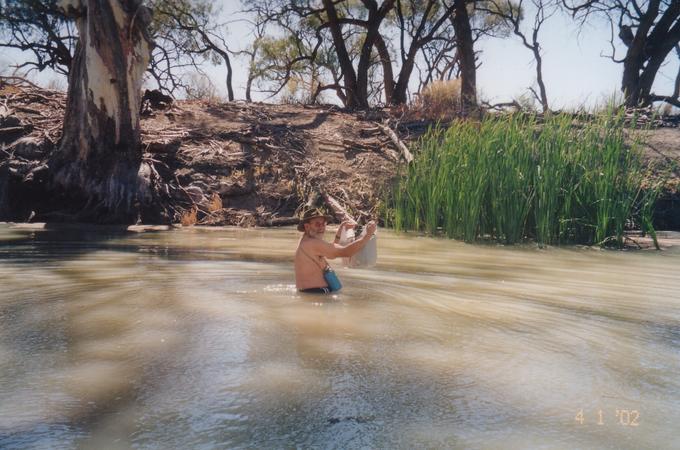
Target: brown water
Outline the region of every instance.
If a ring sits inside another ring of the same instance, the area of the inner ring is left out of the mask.
[[[190,229],[160,232],[128,233],[94,229],[25,229],[0,226],[0,448],[170,449],[219,448],[625,448],[680,448],[680,250],[632,252],[469,245],[451,241],[379,232],[379,263],[374,269],[338,269],[345,288],[334,296],[299,295],[294,289],[291,259],[298,235],[294,230]]]

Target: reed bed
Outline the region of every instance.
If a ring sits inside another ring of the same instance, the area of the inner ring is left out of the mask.
[[[387,200],[386,223],[399,231],[416,230],[468,241],[490,238],[509,244],[531,239],[543,244],[623,245],[625,229],[638,226],[653,235],[651,213],[656,194],[642,189],[645,172],[635,137],[625,139],[631,128],[624,128],[623,115],[609,112],[587,122],[565,115],[552,115],[539,122],[535,116],[513,115],[502,118],[488,118],[478,122],[459,120],[446,129],[432,128],[418,143],[415,162],[407,167]]]

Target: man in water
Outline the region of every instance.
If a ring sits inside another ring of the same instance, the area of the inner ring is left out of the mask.
[[[298,226],[298,230],[304,233],[299,242],[295,257],[296,288],[302,292],[327,293],[332,292],[324,276],[324,271],[328,266],[326,259],[333,259],[339,257],[351,257],[361,250],[375,233],[377,227],[375,221],[370,221],[365,227],[365,233],[354,241],[344,246],[339,244],[340,236],[343,230],[356,227],[356,223],[348,221],[343,221],[338,229],[333,243],[325,242],[323,238],[327,222],[331,218],[318,209],[312,209],[304,213]]]

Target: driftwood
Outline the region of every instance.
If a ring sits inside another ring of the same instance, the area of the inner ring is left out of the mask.
[[[503,111],[507,108],[515,108],[518,112],[523,108],[516,100],[512,100],[512,101],[493,104],[486,102],[482,102],[482,105],[486,108],[490,110],[496,110]]]
[[[349,221],[355,223],[356,222],[349,214],[346,210],[335,198],[328,194],[324,193],[322,195],[326,203],[331,209],[336,219],[341,222],[345,221]]]
[[[44,115],[39,110],[27,107],[21,106],[15,106],[16,111],[24,112],[24,113],[36,115],[40,116]]]
[[[16,76],[0,76],[0,82],[5,83],[12,85],[22,84],[26,84],[36,89],[43,90],[43,89],[24,77]]]
[[[406,145],[401,141],[393,130],[386,125],[380,124],[376,124],[392,141],[396,147],[400,150],[408,164],[413,161],[413,156]]]
[[[379,142],[371,141],[363,142],[359,142],[358,140],[344,139],[342,140],[343,148],[346,150],[359,149],[371,151],[376,151],[376,152],[380,151],[380,146]]]
[[[147,142],[143,142],[144,146],[144,151],[150,153],[172,153],[178,151],[181,145],[181,139],[174,137],[169,138],[164,138]]]
[[[32,130],[32,126],[19,126],[15,127],[0,128],[0,142],[4,143],[11,142],[28,133]]]
[[[9,182],[9,161],[0,162],[0,218],[7,214],[8,208],[8,190],[7,186]]]
[[[0,128],[0,137],[3,137],[7,135],[14,135],[18,133],[22,133],[28,129],[28,127],[20,126],[14,126],[16,127],[12,127]]]
[[[299,217],[273,217],[265,220],[265,225],[270,226],[280,226],[295,225],[299,223]]]
[[[9,109],[6,105],[0,104],[0,121],[4,121],[7,117],[11,116],[14,112],[13,110]]]

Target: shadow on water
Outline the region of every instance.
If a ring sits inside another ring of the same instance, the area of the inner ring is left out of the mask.
[[[0,269],[10,287],[0,298],[0,448],[265,448],[278,447],[343,448],[671,448],[679,442],[668,422],[680,418],[677,388],[680,318],[676,302],[666,294],[678,291],[671,265],[678,255],[661,258],[605,252],[545,251],[466,245],[449,241],[382,233],[379,266],[367,271],[337,268],[345,288],[333,296],[301,295],[294,291],[290,261],[298,235],[294,230],[184,230],[138,233],[117,229],[47,227],[42,230],[0,228]],[[638,428],[597,427],[591,420],[598,407],[604,409],[611,424],[616,408],[641,409],[645,425]],[[579,409],[586,410],[586,426],[576,426],[573,419]]]
[[[0,235],[0,259],[10,260],[15,263],[32,263],[36,257],[46,260],[62,260],[66,258],[77,258],[85,254],[97,251],[106,250],[128,252],[144,251],[151,252],[159,256],[168,256],[169,248],[156,245],[126,245],[114,242],[128,237],[139,236],[139,232],[129,231],[127,226],[106,226],[84,225],[48,224],[22,225],[10,229],[13,236],[8,240],[6,236]],[[162,232],[151,229],[144,233]]]
[[[167,261],[196,260],[205,255],[201,248],[174,246],[157,238],[160,232],[171,233],[165,230],[144,229],[144,233],[129,231],[127,227],[52,224],[0,228],[0,263],[16,269],[7,272],[3,266],[3,277],[10,276],[10,291],[0,295],[6,299],[0,302],[0,373],[0,394],[8,403],[0,404],[0,448],[71,448],[100,423],[133,405],[141,387],[151,384],[154,376],[127,362],[132,357],[119,348],[123,345],[151,361],[150,368],[172,365],[173,352],[159,352],[157,341],[174,342],[179,352],[183,345],[169,326],[172,318],[163,318],[164,311],[157,306],[144,308],[145,304],[162,304],[173,297],[172,288],[164,290],[163,285],[150,286],[161,293],[145,292],[135,277],[153,275],[158,279],[174,273],[161,265],[154,268],[154,274],[132,269],[136,265],[144,265],[160,258]],[[129,313],[141,309],[144,313],[160,315],[156,325],[153,318],[145,321],[151,325],[143,330],[131,330]],[[115,254],[143,256],[128,264],[119,262]],[[27,403],[25,407],[11,404],[23,397]],[[104,275],[105,266],[110,263],[111,276]],[[98,379],[114,379],[97,387]],[[31,390],[41,392],[41,398],[35,398]],[[65,391],[61,388],[55,391],[55,385],[67,386]],[[128,305],[117,307],[127,297]],[[6,364],[13,359],[18,362],[13,366]],[[43,362],[30,361],[38,356]],[[225,257],[212,253],[211,258]],[[19,355],[32,355],[19,360]],[[12,407],[16,415],[10,417]],[[40,272],[36,280],[36,269]]]
[[[203,245],[199,242],[191,246],[179,245],[175,239],[156,239],[152,236],[160,236],[172,233],[182,233],[181,229],[163,226],[153,227],[140,227],[132,230],[125,226],[110,226],[55,224],[37,224],[33,226],[26,225],[11,229],[12,237],[0,235],[0,259],[19,264],[32,264],[38,259],[42,261],[62,261],[79,258],[91,253],[103,251],[145,255],[173,260],[218,260],[237,257],[244,261],[283,261],[290,258],[270,257],[263,255],[255,255],[236,249],[227,250]],[[196,232],[209,234],[215,231],[200,230]]]

